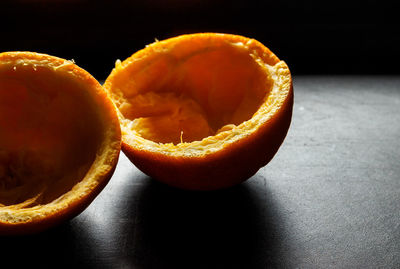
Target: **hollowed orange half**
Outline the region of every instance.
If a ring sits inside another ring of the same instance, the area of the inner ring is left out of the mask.
[[[115,67],[107,79],[104,86],[118,108],[122,131],[122,149],[132,162],[142,171],[152,177],[167,184],[185,189],[208,190],[223,188],[237,184],[247,179],[268,163],[277,151],[286,136],[291,120],[293,100],[292,80],[288,66],[258,41],[237,35],[205,33],[186,35],[156,42],[137,52],[123,62],[117,61]]]
[[[106,184],[114,171],[119,156],[121,136],[118,117],[114,106],[101,86],[91,75],[70,61],[47,55],[28,52],[8,52],[0,54],[0,234],[8,234],[29,233],[43,230],[78,214],[90,203]]]

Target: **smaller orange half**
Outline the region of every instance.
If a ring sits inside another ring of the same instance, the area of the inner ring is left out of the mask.
[[[293,101],[292,79],[288,66],[257,40],[236,35],[212,33],[201,33],[180,36],[156,42],[137,52],[123,62],[117,61],[115,67],[107,79],[104,86],[118,108],[122,131],[122,149],[131,161],[143,172],[164,183],[184,189],[209,190],[228,187],[239,183],[249,178],[272,159],[286,136],[291,120]]]
[[[115,107],[99,83],[88,73],[70,61],[48,55],[29,52],[6,52],[0,54],[0,234],[16,234],[38,232],[75,216],[85,209],[107,183],[113,173],[119,156],[121,135],[118,118]]]

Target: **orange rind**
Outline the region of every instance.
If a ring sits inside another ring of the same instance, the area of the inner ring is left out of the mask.
[[[293,102],[293,90],[291,74],[287,65],[261,43],[253,39],[231,34],[202,33],[184,35],[156,42],[137,52],[124,61],[117,61],[104,86],[117,107],[122,130],[122,149],[129,159],[144,173],[157,180],[179,188],[197,190],[211,190],[229,187],[244,181],[253,175],[270,161],[278,150],[286,135],[291,121]]]
[[[75,216],[85,209],[108,182],[116,166],[121,146],[121,135],[118,117],[115,107],[99,83],[88,73],[70,61],[48,55],[30,52],[0,52],[0,234],[7,235],[39,232],[62,222]]]

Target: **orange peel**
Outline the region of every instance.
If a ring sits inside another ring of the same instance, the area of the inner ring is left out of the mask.
[[[48,55],[30,52],[0,52],[0,234],[21,234],[39,232],[73,217],[85,209],[108,182],[116,166],[121,146],[121,135],[118,117],[115,107],[102,87],[92,76],[71,61]]]
[[[232,186],[244,181],[253,175],[270,161],[278,150],[286,135],[291,121],[293,102],[293,86],[289,67],[266,47],[256,40],[236,35],[212,33],[199,33],[179,36],[150,44],[122,62],[118,60],[115,67],[103,85],[118,108],[122,131],[122,149],[129,159],[142,171],[151,177],[169,185],[185,189],[202,190],[212,190]]]

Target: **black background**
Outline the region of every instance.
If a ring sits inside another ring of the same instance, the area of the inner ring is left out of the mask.
[[[2,2],[0,20],[1,26],[0,51],[27,50],[46,53],[69,59],[73,59],[82,67],[87,70],[100,80],[104,80],[112,69],[116,59],[123,59],[157,39],[163,39],[181,34],[199,32],[218,32],[238,34],[254,38],[262,42],[281,58],[289,64],[293,74],[398,74],[400,69],[398,63],[399,56],[400,32],[398,24],[398,9],[395,2],[374,0],[356,1],[306,1],[286,0],[282,1],[200,0],[99,1],[81,0],[19,0]]]

